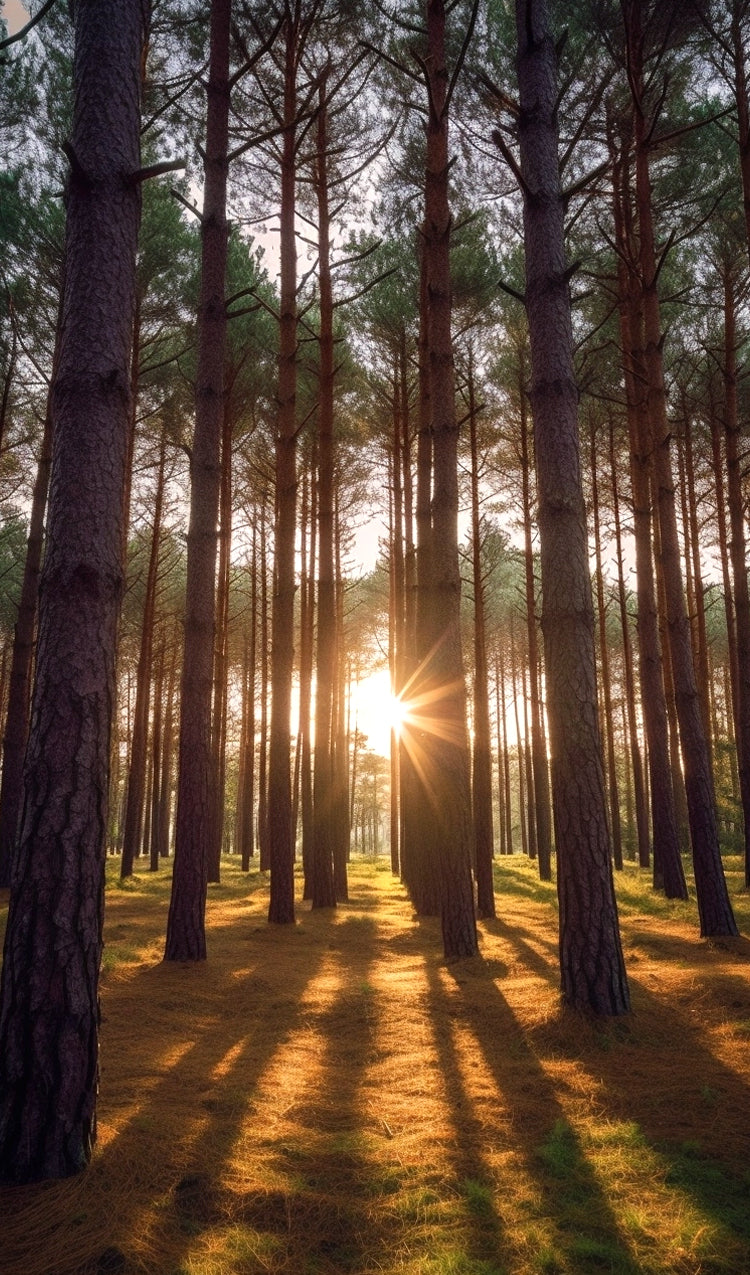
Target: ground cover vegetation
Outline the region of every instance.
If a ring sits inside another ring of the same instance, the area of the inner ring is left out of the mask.
[[[438,922],[416,917],[385,856],[352,860],[349,899],[333,916],[302,904],[294,931],[267,926],[268,881],[257,869],[245,875],[235,855],[222,863],[222,882],[209,887],[207,926],[211,957],[205,964],[161,962],[170,872],[149,873],[143,865],[124,883],[110,860],[102,985],[102,1084],[97,1152],[84,1175],[41,1186],[7,1187],[2,1191],[3,1268],[7,1275],[79,1275],[107,1271],[164,1275],[230,1275],[403,1272],[419,1275],[578,1275],[606,1270],[626,1275],[735,1275],[750,1263],[746,1129],[750,995],[746,947],[698,940],[691,905],[652,894],[646,872],[631,864],[622,876],[620,918],[634,1011],[625,1019],[588,1019],[560,1010],[556,946],[556,894],[519,854],[496,865],[498,918],[480,921],[480,955],[449,966],[441,959]],[[732,894],[743,929],[749,920],[738,855],[727,861]]]
[[[660,949],[658,1014],[675,1029],[648,1046],[654,1075],[684,1046],[709,1095],[719,1055],[739,1104],[742,1067],[725,1017],[730,984],[744,996],[743,890],[750,888],[750,606],[746,560],[750,175],[747,0],[414,3],[78,0],[72,12],[59,2],[36,7],[27,33],[3,44],[1,73],[0,526],[0,886],[9,897],[0,1000],[0,1179],[19,1185],[74,1175],[121,1152],[98,1118],[100,970],[115,1000],[145,959],[138,935],[148,924],[150,977],[175,984],[159,1008],[188,1040],[200,1008],[176,989],[240,978],[249,1016],[266,993],[265,971],[228,972],[239,915],[266,906],[265,952],[293,990],[269,992],[300,1023],[312,963],[326,970],[318,1013],[364,1046],[367,996],[336,1000],[329,952],[350,937],[353,968],[420,938],[420,994],[398,973],[399,993],[445,1012],[428,1103],[468,1106],[463,1053],[485,1051],[484,1078],[526,1060],[543,1116],[515,1096],[526,1154],[519,1190],[539,1202],[527,1240],[506,1240],[491,1177],[508,1152],[490,1100],[472,1093],[470,1122],[449,1149],[454,1185],[421,1213],[422,1238],[393,1254],[393,1269],[521,1269],[724,1270],[745,1259],[733,1138],[677,1140],[651,1101],[598,1062],[599,1092],[630,1174],[652,1173],[667,1191],[705,1176],[656,1239],[597,1183],[608,1137],[570,1125],[576,1084],[562,1065],[580,1036],[587,1050],[633,1049],[645,998],[636,917],[667,917],[676,937]],[[291,1200],[349,1233],[303,1249],[269,1225],[237,1267],[379,1269],[359,1232],[372,1222],[366,1181],[386,1163],[352,1115],[362,1080],[321,1041],[335,1078],[309,1129],[326,1183],[335,1151],[355,1184],[310,1199],[286,1182],[266,1200],[296,1237]],[[213,1234],[233,1189],[185,1162],[170,1200]],[[446,1036],[448,992],[461,999],[486,993],[505,1057],[480,1023],[474,1042]],[[506,1008],[495,996],[527,898],[545,937],[515,938],[528,963]],[[153,1265],[151,1218],[138,1256],[120,1236],[69,1261]],[[186,1123],[229,1142],[242,1110],[213,1110],[209,1094]],[[688,1012],[681,959],[726,971]],[[207,1086],[229,1074],[248,1043],[240,1022],[222,1057],[204,1055]],[[561,1240],[585,1194],[606,1235]],[[263,1044],[280,1088],[298,1083],[283,1037]],[[461,1228],[473,1234],[435,1256],[420,1247],[431,1227]],[[155,1093],[193,1052],[188,1044],[159,1054]],[[391,873],[353,874],[351,853],[383,850]],[[108,901],[123,943],[104,947],[105,865]],[[558,1174],[568,1185],[537,1193],[532,1177]],[[495,1150],[478,1151],[480,1130],[497,1122]],[[700,1011],[714,1035],[691,1050]],[[403,1011],[376,1020],[396,1036]],[[535,1022],[548,1054],[531,1056]],[[401,1085],[420,1069],[402,1059]]]

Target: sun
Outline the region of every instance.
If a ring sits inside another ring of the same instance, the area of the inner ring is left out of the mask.
[[[398,736],[409,717],[409,706],[406,700],[400,696],[391,693],[388,698],[388,702],[384,709],[391,730]]]
[[[358,729],[367,737],[368,743],[375,751],[387,756],[391,746],[392,735],[398,737],[408,717],[408,706],[406,700],[393,694],[389,672],[381,669],[358,682],[353,693],[353,707]]]

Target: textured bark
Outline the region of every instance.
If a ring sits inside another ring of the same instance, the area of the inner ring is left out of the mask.
[[[226,217],[228,126],[230,100],[229,63],[231,0],[212,0],[203,198],[201,280],[198,314],[198,365],[195,400],[195,426],[191,459],[191,497],[188,535],[184,657],[182,674],[175,860],[164,959],[181,961],[206,959],[205,908],[213,810],[211,799],[211,732],[217,535],[220,491],[226,325],[225,287],[228,231]]]
[[[592,486],[592,509],[594,530],[597,608],[598,618],[602,693],[605,728],[610,821],[614,865],[619,870],[623,869],[622,836],[615,754],[614,728],[607,633],[602,556],[599,487],[597,468],[596,427],[592,418],[590,429],[590,463]]]
[[[531,392],[538,480],[544,640],[560,914],[560,956],[563,996],[571,1005],[603,1014],[619,1014],[630,1008],[613,888],[597,710],[593,620],[586,527],[581,484],[577,413],[578,397],[573,371],[570,307],[564,252],[563,206],[557,152],[555,55],[544,0],[516,0],[520,103],[519,140],[524,190],[524,232],[526,251],[526,302],[531,344],[532,377]]]
[[[141,854],[146,787],[146,769],[154,628],[159,551],[164,490],[166,439],[162,433],[149,560],[146,584],[138,665],[136,675],[136,691],[127,786],[121,867],[121,878],[132,876],[134,858]]]
[[[124,474],[131,403],[129,368],[133,327],[136,249],[140,206],[138,186],[140,65],[144,9],[136,0],[78,0],[75,10],[74,105],[66,235],[66,283],[60,357],[52,391],[53,443],[47,546],[40,585],[36,676],[25,770],[25,792],[5,943],[0,1012],[0,1177],[18,1182],[71,1175],[86,1166],[95,1137],[98,1069],[98,978],[101,952],[111,726],[115,700],[115,655],[119,607],[123,588],[122,547]]]
[[[148,793],[149,813],[149,837],[144,842],[144,849],[148,850],[150,871],[158,871],[161,856],[160,851],[160,814],[161,770],[164,756],[163,737],[164,733],[163,712],[165,670],[165,640],[162,636],[157,654],[154,681],[154,705],[151,744],[151,754],[152,760],[150,786]]]
[[[625,688],[625,717],[631,764],[637,839],[637,854],[639,866],[648,868],[650,864],[650,847],[648,825],[648,805],[641,752],[638,735],[632,648],[625,582],[621,523],[620,518],[620,498],[615,451],[614,424],[610,420],[609,435],[609,453],[618,582],[618,598],[622,639]]]
[[[532,765],[537,855],[540,879],[548,881],[552,879],[551,857],[552,851],[550,793],[547,751],[541,704],[537,627],[536,584],[532,540],[531,459],[529,455],[529,440],[525,388],[522,382],[519,387],[521,442],[522,501],[523,505],[526,607],[529,660]],[[519,371],[525,376],[525,368],[523,360]]]
[[[44,522],[48,492],[52,441],[51,402],[48,402],[38,467],[32,495],[28,541],[8,679],[8,694],[2,752],[2,779],[0,789],[0,887],[7,888],[11,880],[12,859],[16,846],[23,791],[23,763],[28,735],[34,647],[40,574],[44,536]]]
[[[724,374],[725,396],[724,419],[726,465],[726,493],[729,515],[729,556],[731,564],[734,605],[734,633],[736,637],[736,704],[735,731],[741,802],[743,811],[744,859],[745,885],[750,888],[750,595],[748,584],[739,417],[737,393],[737,336],[732,271],[727,263],[723,277],[724,309]],[[750,202],[750,185],[747,196]]]
[[[347,712],[351,674],[351,666],[345,655],[343,640],[344,626],[344,593],[345,589],[341,567],[341,532],[338,499],[334,511],[334,528],[336,599],[336,618],[334,668],[336,672],[332,720],[332,757],[334,816],[333,825],[334,833],[333,850],[334,884],[336,899],[342,903],[348,900],[347,864],[349,860],[351,834],[349,780],[349,726]]]
[[[269,676],[268,591],[266,500],[264,495],[261,506],[260,529],[260,688],[261,702],[259,756],[259,788],[257,830],[260,871],[268,871],[270,862],[268,807],[268,724]]]
[[[283,148],[281,166],[280,244],[280,318],[275,466],[275,571],[272,613],[271,691],[272,695],[268,766],[268,842],[271,877],[268,919],[275,923],[291,923],[295,920],[294,897],[290,719],[294,648],[295,547],[297,478],[296,460],[297,303],[296,298],[296,246],[295,235],[297,74],[300,26],[298,7],[287,4],[284,25],[285,49],[284,60]]]
[[[214,640],[210,785],[211,817],[208,853],[208,881],[219,883],[225,824],[227,718],[228,713],[229,637],[229,597],[232,527],[232,447],[233,421],[225,403],[222,426],[219,516],[218,567],[216,593],[216,616]]]
[[[688,404],[683,403],[684,441],[677,438],[683,529],[685,547],[686,581],[696,675],[710,764],[713,770],[711,711],[710,707],[711,691],[710,665],[707,634],[698,511],[692,426]]]
[[[429,833],[432,865],[438,883],[444,954],[448,960],[473,955],[478,951],[471,876],[470,771],[460,616],[460,579],[458,549],[458,485],[457,462],[458,426],[456,419],[451,324],[450,240],[451,218],[448,197],[448,73],[445,57],[445,5],[442,0],[427,0],[427,54],[424,64],[428,83],[424,247],[428,303],[427,350],[432,450],[430,569],[425,611],[425,641],[415,690],[425,719],[416,739],[420,749],[422,792],[430,817]]]
[[[472,814],[474,830],[474,868],[477,887],[477,913],[484,918],[496,916],[492,864],[494,852],[492,797],[492,766],[485,614],[485,589],[481,558],[482,543],[480,517],[478,445],[477,434],[477,409],[475,399],[473,353],[469,350],[467,394],[470,437],[471,483],[472,564],[474,605],[474,653],[472,783]]]
[[[423,235],[420,239],[420,289],[418,346],[419,394],[416,466],[414,585],[413,627],[407,630],[408,651],[405,681],[405,696],[410,706],[418,700],[423,662],[430,649],[428,616],[431,584],[432,540],[431,503],[433,443],[432,438],[428,340],[429,307],[427,255]],[[437,877],[430,864],[428,850],[431,840],[430,824],[432,813],[420,776],[423,733],[415,721],[406,724],[401,733],[400,760],[402,806],[402,867],[403,879],[418,915],[438,915],[440,908]]]
[[[318,558],[314,773],[312,907],[331,907],[336,905],[333,858],[335,830],[333,755],[333,713],[336,643],[336,588],[334,562],[334,369],[333,304],[330,259],[330,218],[328,202],[326,75],[319,87],[316,160],[314,180],[318,218],[318,273],[320,314],[318,424]]]
[[[646,369],[644,364],[642,303],[635,271],[636,247],[631,204],[626,140],[619,155],[614,155],[613,207],[615,231],[620,251],[618,262],[618,302],[629,437],[631,485],[636,566],[638,658],[642,708],[647,745],[652,817],[654,885],[664,888],[667,897],[688,898],[681,858],[676,807],[671,775],[666,696],[662,664],[651,535],[652,519],[650,470],[652,446],[650,425],[645,402]]]
[[[314,568],[316,552],[317,486],[314,477],[317,467],[317,450],[313,445],[311,462],[304,472],[301,517],[302,554],[301,565],[300,646],[299,671],[300,692],[298,744],[300,760],[300,795],[302,838],[302,858],[304,877],[303,899],[312,899],[313,839],[313,789],[311,719],[315,616],[314,583]]]
[[[729,898],[720,855],[712,774],[693,662],[689,624],[683,587],[671,457],[671,432],[666,410],[656,250],[649,165],[651,123],[646,114],[641,19],[641,0],[633,0],[627,7],[626,33],[628,44],[629,81],[634,107],[634,143],[639,256],[638,261],[644,321],[647,406],[653,432],[652,470],[655,487],[661,564],[665,593],[667,630],[675,690],[701,934],[715,937],[737,935],[737,929]]]

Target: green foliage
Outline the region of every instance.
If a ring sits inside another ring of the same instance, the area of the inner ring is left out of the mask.
[[[26,551],[27,527],[25,518],[16,510],[6,508],[0,512],[0,630],[6,639],[12,636],[17,616]]]

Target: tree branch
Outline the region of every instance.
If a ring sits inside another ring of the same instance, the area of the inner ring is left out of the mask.
[[[45,2],[38,11],[29,21],[26,25],[13,35],[7,37],[0,42],[0,50],[1,50],[23,39],[41,20],[52,7],[56,0],[45,0]]]

